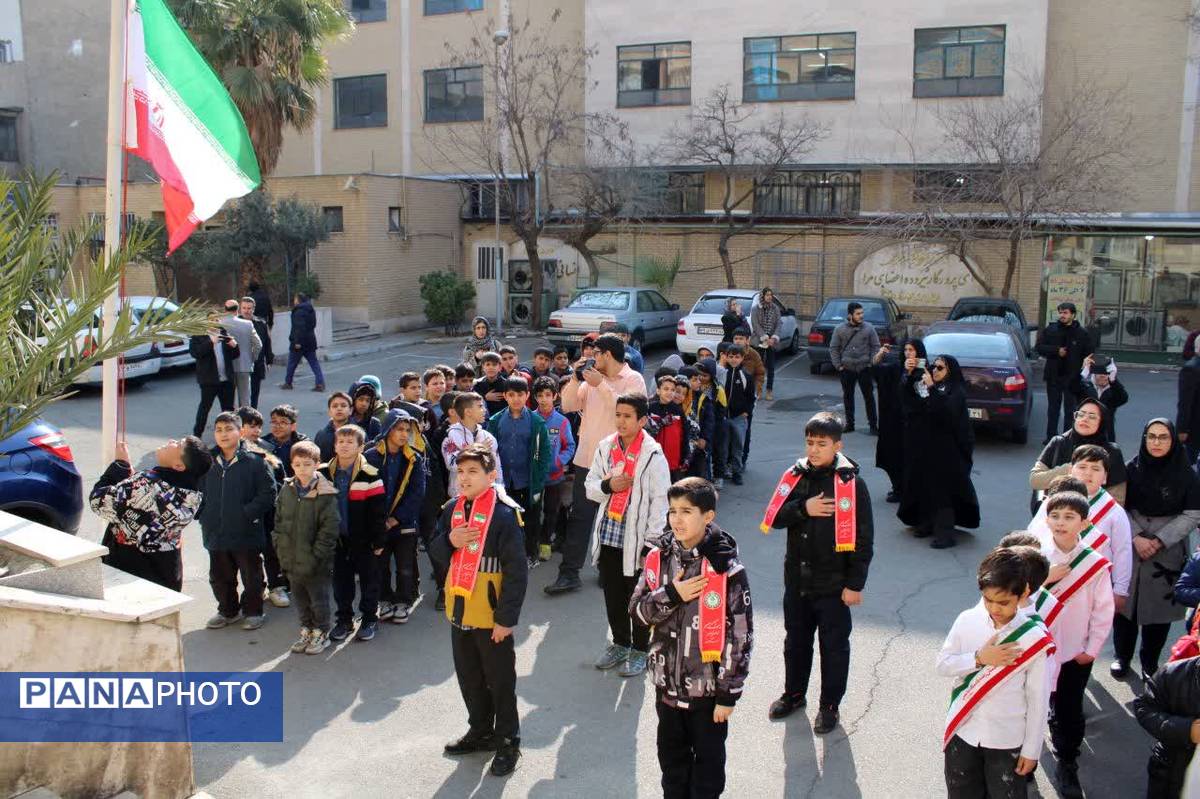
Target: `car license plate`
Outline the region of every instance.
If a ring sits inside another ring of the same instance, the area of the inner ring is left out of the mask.
[[[986,419],[986,414],[984,409],[978,408],[968,408],[968,412],[969,418],[977,420],[982,420]]]
[[[720,326],[704,325],[696,325],[697,334],[701,335],[722,336],[724,335],[724,328]]]
[[[581,334],[579,335],[571,335],[567,336],[566,340],[570,342],[581,342],[585,336]]]

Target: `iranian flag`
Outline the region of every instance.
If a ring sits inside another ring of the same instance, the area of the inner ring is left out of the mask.
[[[168,237],[168,253],[180,246],[197,226],[217,213],[226,201],[245,195],[261,183],[258,165],[243,118],[218,77],[195,48],[162,0],[131,0],[128,20],[126,122],[125,148],[151,163],[160,178]]]

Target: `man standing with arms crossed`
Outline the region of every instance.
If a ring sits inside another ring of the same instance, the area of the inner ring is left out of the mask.
[[[854,388],[857,383],[863,396],[871,435],[878,435],[877,415],[870,369],[872,357],[880,348],[879,337],[872,324],[864,320],[863,306],[857,302],[850,302],[847,307],[846,321],[835,329],[831,339],[830,350],[831,360],[839,375],[843,393],[845,424],[843,433],[854,432],[855,407]]]
[[[1090,336],[1076,320],[1077,310],[1072,302],[1062,302],[1057,307],[1058,321],[1046,326],[1039,337],[1036,351],[1046,359],[1044,374],[1048,403],[1047,416],[1046,441],[1063,431],[1059,424],[1059,408],[1062,408],[1064,425],[1071,426],[1076,408],[1076,399],[1071,389],[1078,380],[1084,359],[1093,352]]]

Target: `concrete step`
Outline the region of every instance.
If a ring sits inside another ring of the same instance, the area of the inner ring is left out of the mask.
[[[333,343],[341,345],[375,340],[381,337],[379,333],[373,332],[367,324],[349,321],[339,321],[335,320],[333,326]]]

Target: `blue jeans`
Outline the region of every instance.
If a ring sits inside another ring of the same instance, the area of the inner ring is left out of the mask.
[[[743,453],[744,444],[748,429],[749,421],[745,414],[726,421],[727,441],[727,465],[734,475],[740,475],[743,471],[744,462]]]
[[[314,350],[298,351],[293,348],[289,349],[288,362],[286,370],[285,383],[291,385],[293,381],[294,373],[302,357],[306,360],[315,377],[316,384],[324,385],[325,381],[321,367]]]

